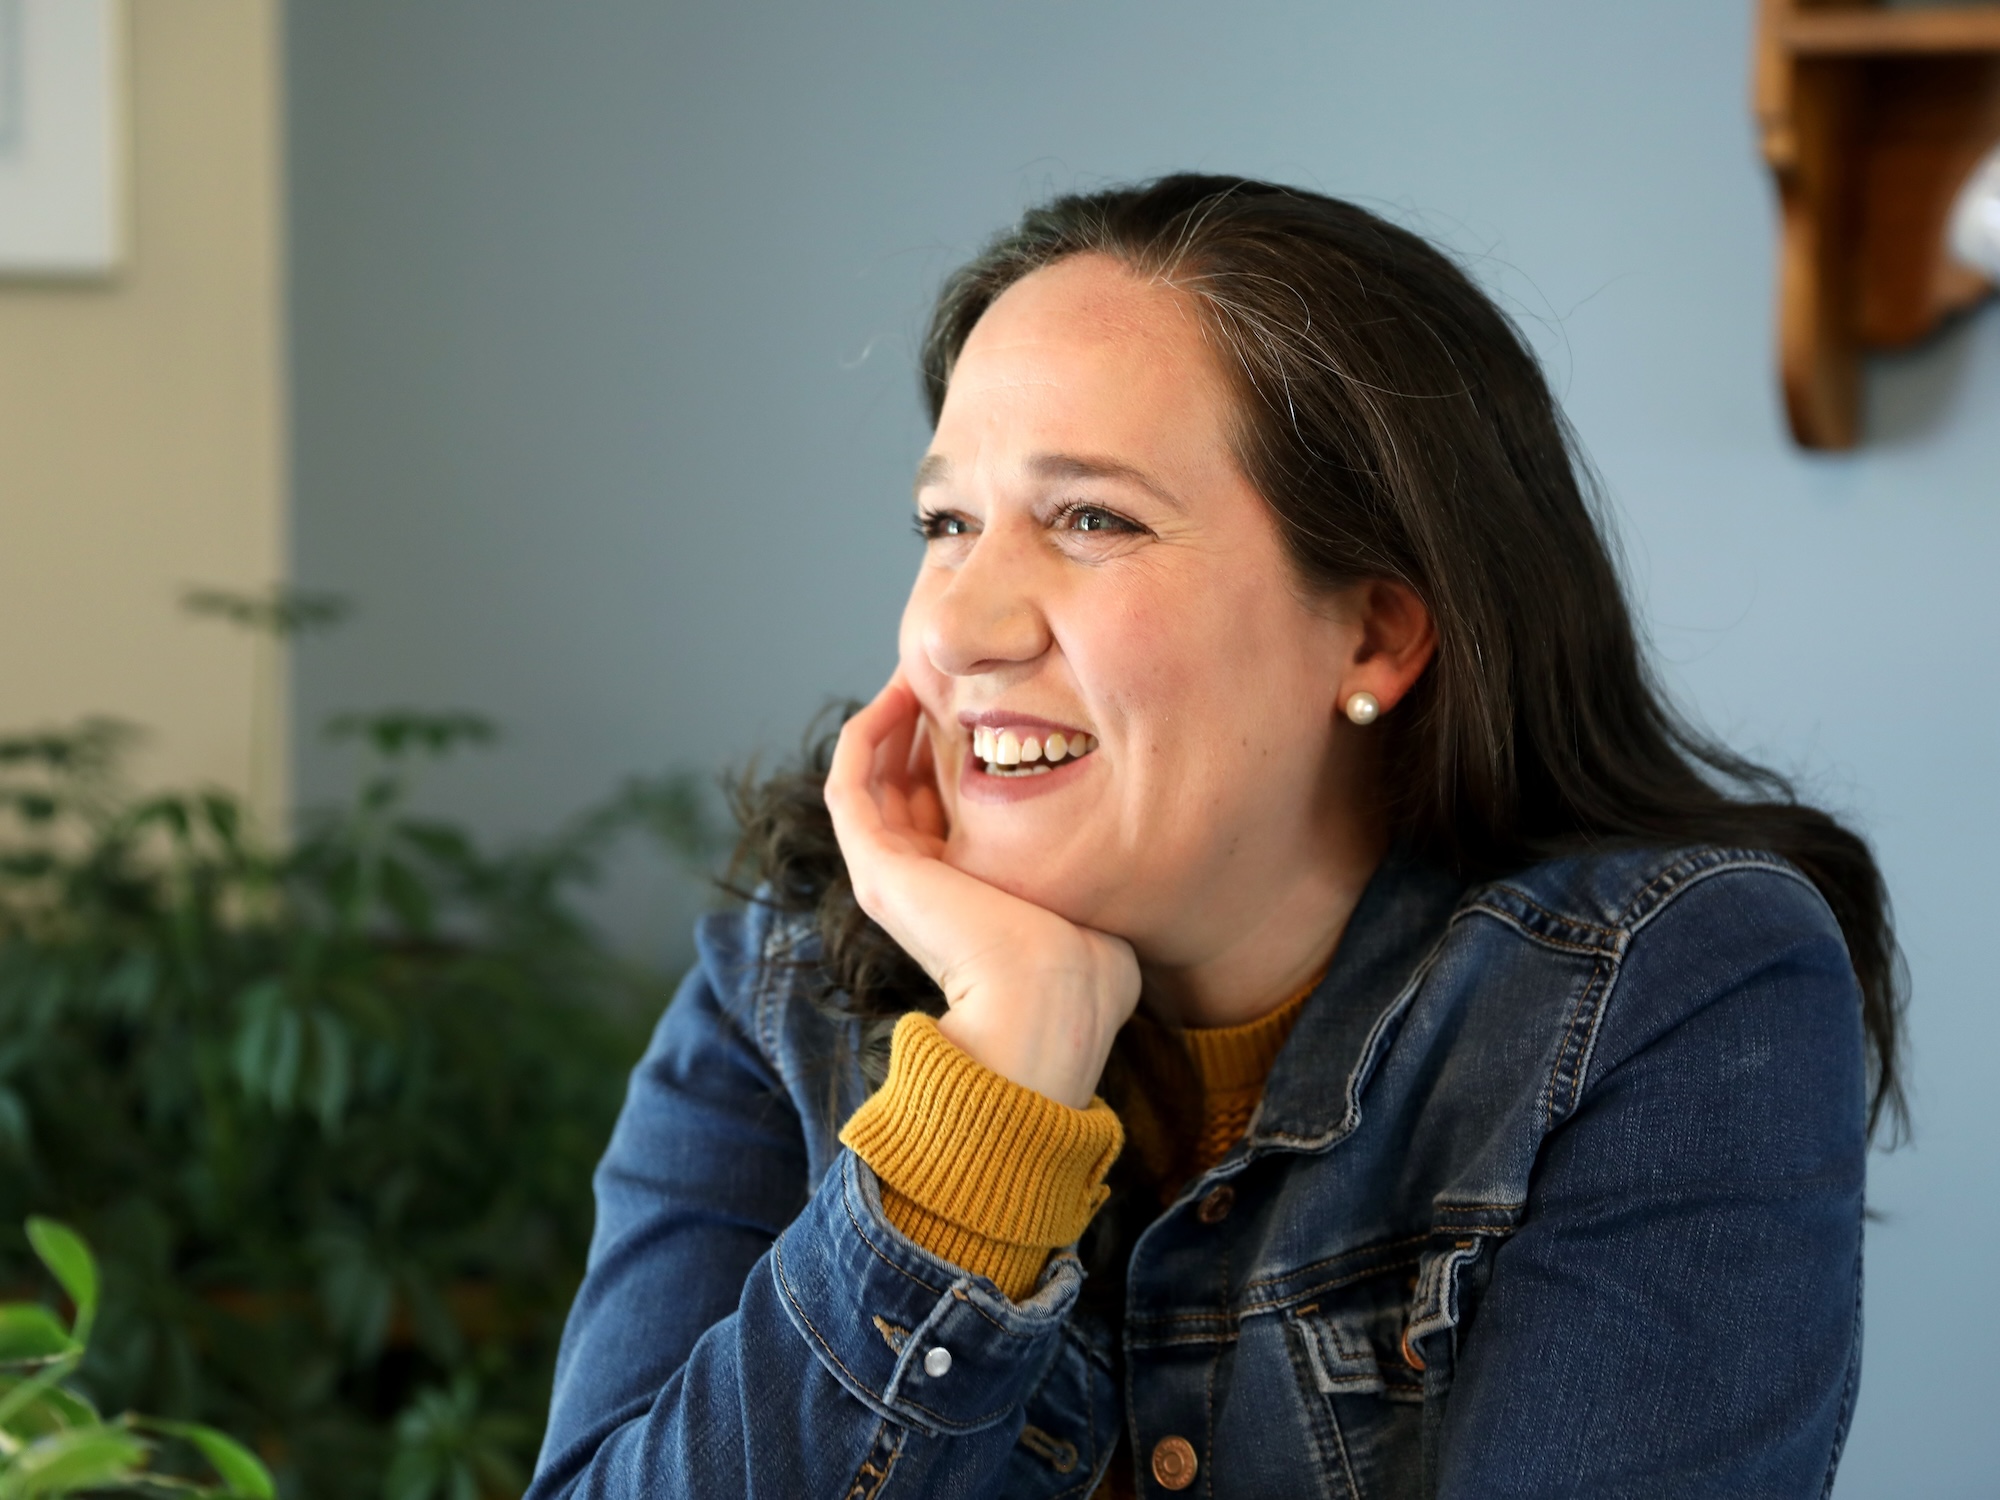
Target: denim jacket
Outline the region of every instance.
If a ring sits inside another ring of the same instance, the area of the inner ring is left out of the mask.
[[[1859,1377],[1865,1070],[1858,988],[1835,920],[1814,886],[1775,856],[1706,848],[1555,860],[1477,889],[1395,857],[1376,872],[1276,1065],[1245,1138],[1141,1233],[1130,1252],[1125,1319],[1115,1332],[1077,1305],[1083,1270],[1072,1252],[1057,1255],[1021,1303],[903,1238],[883,1216],[876,1179],[835,1136],[863,1095],[853,1028],[803,1001],[802,930],[758,906],[702,923],[699,963],[660,1022],[595,1181],[599,1211],[587,1274],[566,1331],[532,1500],[554,1497],[1087,1497],[1119,1442],[1132,1444],[1139,1494],[1261,1497],[1818,1496],[1828,1493]]]

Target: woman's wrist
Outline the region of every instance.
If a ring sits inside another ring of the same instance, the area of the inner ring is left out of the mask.
[[[957,1002],[937,1023],[940,1034],[988,1070],[1060,1104],[1079,1109],[1088,1107],[1102,1074],[1116,1028],[1101,1025],[1095,998],[1086,993],[1058,997],[1032,991],[1023,994],[970,997]]]
[[[840,1139],[873,1169],[881,1184],[883,1213],[903,1235],[947,1261],[991,1280],[1016,1301],[1033,1291],[1050,1252],[1078,1238],[1106,1196],[1104,1180],[1123,1143],[1119,1118],[1099,1099],[1075,1110],[992,1072],[945,1037],[930,1017],[913,1013],[900,1020],[893,1036],[888,1077],[845,1125]]]

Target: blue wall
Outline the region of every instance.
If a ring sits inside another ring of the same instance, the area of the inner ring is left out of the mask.
[[[1400,0],[1400,4],[1056,0],[812,4],[493,0],[293,0],[289,13],[297,579],[357,596],[359,623],[300,652],[299,783],[310,798],[339,788],[345,770],[308,732],[330,710],[388,702],[468,704],[512,730],[506,748],[439,781],[436,800],[500,833],[545,827],[631,770],[784,752],[826,696],[870,692],[893,661],[893,626],[916,552],[904,525],[908,476],[924,439],[909,368],[926,297],[943,271],[1026,202],[1054,190],[1181,167],[1266,174],[1360,199],[1454,246],[1514,312],[1543,351],[1619,514],[1635,590],[1674,685],[1710,726],[1790,770],[1874,837],[1891,876],[1914,980],[1916,1146],[1876,1161],[1865,1380],[1840,1497],[1991,1495],[2000,1466],[2000,1330],[1984,1248],[1998,1240],[1999,1026],[1987,940],[1999,824],[2000,312],[1872,371],[1870,445],[1849,458],[1807,457],[1784,439],[1771,376],[1773,207],[1747,115],[1748,0]],[[635,862],[606,894],[605,915],[629,943],[667,959],[680,952],[689,892]]]

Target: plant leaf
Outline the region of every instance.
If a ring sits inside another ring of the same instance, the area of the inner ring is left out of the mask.
[[[339,625],[351,612],[351,604],[343,596],[295,590],[281,585],[259,595],[212,588],[195,588],[184,591],[180,605],[190,615],[220,619],[232,625],[282,639],[309,631]]]
[[[228,1495],[248,1497],[252,1500],[273,1500],[275,1489],[273,1477],[260,1459],[237,1440],[213,1428],[200,1424],[146,1418],[138,1420],[147,1429],[176,1437],[195,1447],[223,1481]]]
[[[392,759],[414,748],[437,757],[462,744],[489,745],[497,736],[496,726],[483,716],[468,712],[430,712],[404,709],[365,714],[344,714],[329,721],[324,732],[332,740],[363,739],[380,755]]]
[[[345,1112],[352,1081],[352,1051],[347,1029],[336,1015],[316,1009],[311,1014],[315,1042],[314,1053],[317,1066],[314,1093],[314,1103],[322,1129],[331,1134],[339,1125]]]
[[[33,1303],[0,1304],[0,1364],[37,1364],[68,1357],[80,1352],[82,1346],[49,1308]]]
[[[11,794],[9,799],[24,822],[33,823],[45,823],[53,819],[58,810],[58,802],[46,793],[29,791],[19,791]]]
[[[12,1456],[5,1471],[0,1473],[0,1493],[21,1498],[66,1495],[131,1479],[150,1451],[149,1443],[125,1429],[102,1425],[65,1430],[36,1440]]]
[[[274,1018],[269,1069],[264,1082],[267,1102],[280,1114],[289,1113],[293,1105],[299,1077],[304,1038],[302,1022],[297,1012],[288,1008],[279,1011]]]
[[[11,1413],[0,1425],[16,1437],[33,1439],[56,1431],[98,1424],[102,1420],[95,1408],[81,1396],[60,1386],[34,1382],[40,1386],[19,1409]],[[14,1376],[0,1375],[0,1403],[30,1382]]]
[[[67,1226],[53,1219],[37,1216],[27,1220],[27,1235],[37,1255],[56,1278],[76,1306],[77,1312],[73,1336],[78,1343],[87,1342],[90,1328],[94,1322],[99,1300],[100,1280],[95,1258],[83,1238]]]
[[[284,1002],[285,988],[282,979],[267,977],[248,986],[237,996],[236,1007],[241,1018],[233,1049],[233,1056],[236,1073],[245,1090],[254,1098],[266,1098],[270,1092],[269,1071],[275,1019]]]
[[[240,805],[230,793],[214,790],[205,790],[198,798],[199,806],[210,829],[225,847],[233,852],[240,847],[242,831],[242,813]]]

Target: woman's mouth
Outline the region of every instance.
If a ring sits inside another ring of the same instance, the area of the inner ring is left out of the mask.
[[[972,734],[972,753],[980,771],[989,777],[1018,778],[1045,775],[1061,764],[1091,754],[1099,745],[1096,737],[1080,731],[1043,730],[1035,728],[976,725]]]

